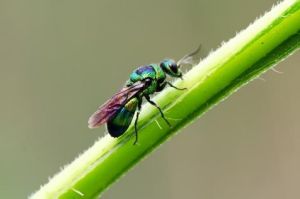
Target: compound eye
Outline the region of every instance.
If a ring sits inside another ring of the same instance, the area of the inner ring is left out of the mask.
[[[171,66],[170,64],[170,68],[173,73],[177,74],[178,72],[178,68],[176,64],[172,64]]]

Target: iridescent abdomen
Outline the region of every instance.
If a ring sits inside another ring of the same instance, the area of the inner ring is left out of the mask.
[[[120,109],[109,119],[107,123],[107,127],[109,134],[113,137],[118,137],[122,135],[128,128],[129,127],[132,120],[135,112],[137,108],[138,104],[138,102],[137,98],[133,98],[127,102],[124,106],[120,107]]]

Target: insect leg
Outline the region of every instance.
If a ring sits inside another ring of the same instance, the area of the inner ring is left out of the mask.
[[[166,82],[169,86],[177,90],[186,90],[188,88],[179,88],[175,86],[169,82]]]
[[[166,82],[162,82],[164,83],[158,85],[156,91],[157,92],[158,92],[162,91],[165,87],[167,83]]]
[[[169,126],[171,127],[171,125],[167,119],[165,118],[164,114],[161,109],[155,102],[151,100],[149,95],[145,95],[146,100],[152,105],[156,107],[159,111],[162,117]]]
[[[142,101],[142,99],[138,99],[138,108],[136,118],[134,123],[135,133],[135,138],[136,136],[134,143],[134,145],[137,144],[138,140],[138,135],[137,124],[139,117],[141,109]]]

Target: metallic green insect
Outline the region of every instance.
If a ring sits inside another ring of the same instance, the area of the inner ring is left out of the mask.
[[[109,134],[113,137],[118,137],[125,133],[131,123],[135,113],[137,111],[136,117],[134,123],[136,138],[134,144],[136,144],[138,140],[138,133],[137,126],[143,98],[158,109],[162,117],[169,126],[171,126],[169,122],[165,117],[160,107],[155,102],[150,99],[150,95],[163,90],[168,85],[178,90],[183,90],[186,88],[177,88],[168,81],[166,79],[168,75],[177,78],[182,78],[182,73],[179,68],[183,65],[191,65],[195,64],[194,57],[200,50],[200,47],[192,53],[185,56],[176,63],[173,59],[165,59],[159,64],[153,64],[142,66],[132,72],[129,79],[121,91],[116,94],[104,104],[98,108],[98,109],[88,120],[89,128],[95,128],[100,126],[105,123],[107,123],[107,127]]]

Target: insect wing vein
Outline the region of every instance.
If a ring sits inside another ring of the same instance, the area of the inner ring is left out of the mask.
[[[88,124],[89,128],[95,128],[107,122],[109,118],[110,118],[129,100],[139,92],[143,90],[144,89],[145,83],[140,81],[128,87],[124,87],[121,91],[114,95],[111,99],[106,102],[101,106],[98,109],[94,114],[92,114],[88,121]]]

